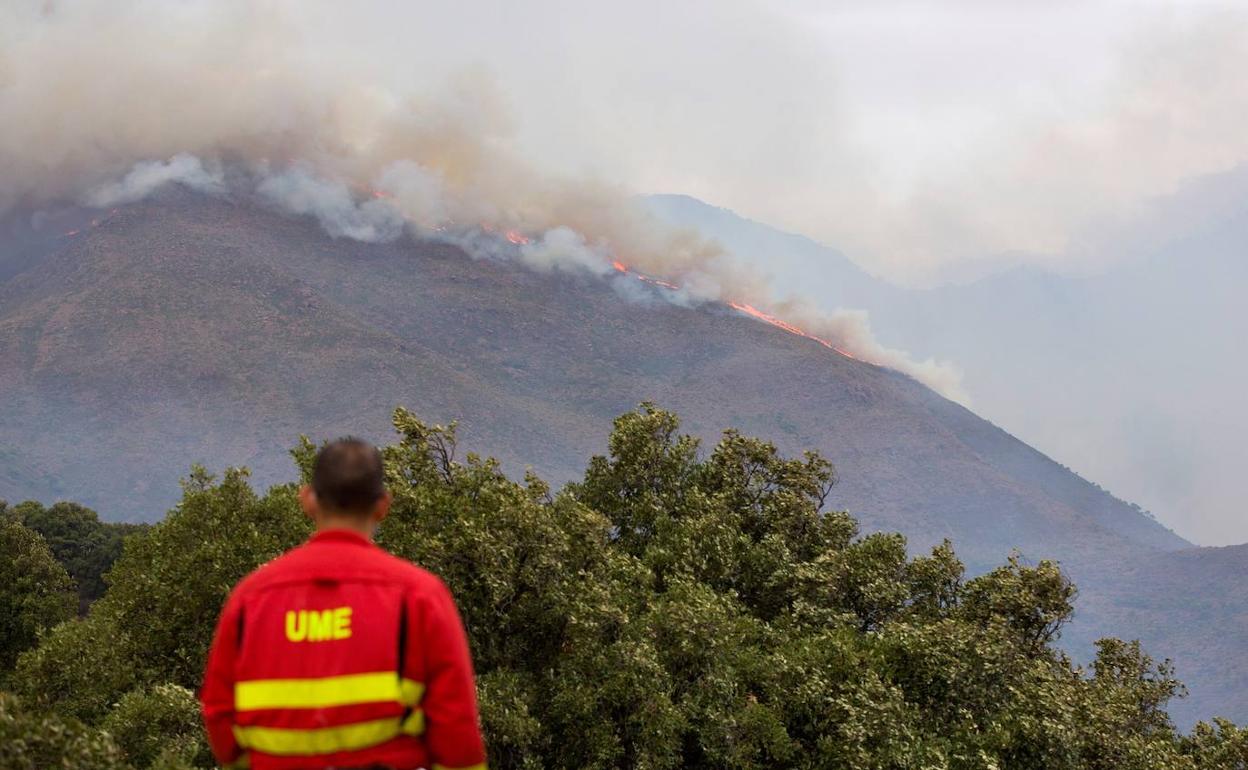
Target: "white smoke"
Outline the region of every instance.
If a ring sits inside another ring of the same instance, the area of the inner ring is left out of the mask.
[[[914,360],[908,352],[886,347],[876,340],[870,327],[867,311],[839,309],[830,315],[820,314],[810,318],[810,330],[818,336],[837,341],[838,346],[855,357],[902,372],[927,385],[951,400],[969,406],[972,400],[963,385],[963,371],[953,363],[934,359]]]
[[[357,203],[346,184],[317,177],[307,166],[300,165],[295,167],[264,176],[256,187],[257,194],[263,199],[293,214],[313,216],[332,237],[343,237],[366,242],[387,242],[395,240],[403,233],[405,222],[400,213],[388,201],[372,199]]]
[[[612,259],[680,286],[677,301],[741,300],[765,308],[773,302],[766,280],[731,263],[717,244],[692,232],[671,230],[642,211],[627,190],[592,180],[558,178],[532,167],[514,147],[506,102],[488,77],[474,73],[396,87],[392,71],[357,54],[347,59],[309,42],[304,17],[320,7],[313,3],[194,2],[71,0],[51,4],[36,0],[19,0],[0,7],[0,115],[21,116],[0,130],[0,210],[14,203],[84,198],[98,206],[132,201],[174,182],[213,194],[224,190],[223,166],[239,167],[258,198],[289,213],[314,217],[331,236],[374,242],[393,241],[407,230],[458,242],[476,256],[515,256],[537,269],[609,272]],[[950,397],[964,397],[947,365],[915,362],[876,343],[861,317],[842,314],[808,319],[854,356],[905,371]],[[483,233],[522,233],[533,241],[518,248]]]
[[[135,202],[170,184],[176,183],[205,194],[220,194],[226,191],[225,175],[219,164],[214,164],[210,171],[198,157],[183,153],[175,156],[166,162],[154,161],[138,162],[121,180],[96,187],[84,196],[84,202],[88,205],[103,208]]]
[[[437,173],[410,160],[399,160],[386,167],[378,177],[375,184],[379,190],[384,190],[405,220],[422,230],[438,230],[450,223],[446,203],[446,195],[442,179]]]
[[[535,269],[546,271],[557,269],[583,270],[599,274],[606,274],[612,271],[609,249],[603,244],[590,245],[582,235],[563,225],[547,231],[536,240],[522,245],[519,250],[522,261]]]

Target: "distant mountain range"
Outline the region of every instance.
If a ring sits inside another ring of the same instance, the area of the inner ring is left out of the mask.
[[[1241,352],[1248,321],[1243,295],[1248,288],[1248,166],[1195,182],[1171,196],[1153,202],[1129,222],[1085,238],[1083,261],[1108,265],[1095,275],[1064,275],[1033,267],[1015,267],[966,284],[923,290],[903,289],[866,273],[839,251],[684,196],[652,196],[646,203],[662,219],[712,235],[753,266],[766,270],[781,293],[811,298],[826,309],[857,308],[868,310],[873,328],[883,344],[951,362],[962,368],[975,411],[1118,493],[1142,504],[1185,536],[1203,543],[1248,541],[1248,520],[1243,519],[1239,478],[1248,426],[1248,364]]]
[[[1248,701],[1237,684],[1246,606],[1243,559],[1226,549],[1196,549],[1151,518],[981,418],[901,374],[849,358],[720,305],[681,306],[619,288],[632,278],[533,272],[513,263],[473,259],[454,246],[430,241],[372,245],[330,238],[309,221],[284,217],[247,203],[170,192],[111,212],[67,211],[7,221],[0,251],[0,498],[70,498],[92,506],[108,517],[153,520],[178,498],[177,480],[192,464],[250,466],[261,485],[293,477],[286,451],[303,432],[319,439],[354,432],[387,442],[389,411],[403,404],[432,422],[459,420],[465,448],[499,457],[513,473],[530,466],[554,483],[575,477],[603,446],[612,418],[647,399],[680,413],[687,429],[711,441],[727,426],[770,439],[789,452],[818,448],[836,464],[840,478],[831,503],[856,515],[867,530],[901,530],[917,551],[948,537],[974,572],[990,568],[1017,547],[1027,559],[1059,558],[1081,585],[1080,613],[1068,641],[1082,655],[1095,635],[1141,636],[1156,655],[1175,657],[1195,696],[1176,710],[1182,720],[1221,714],[1248,722]],[[890,291],[859,271],[862,291]],[[1234,632],[1199,634],[1200,625],[1234,627]],[[1200,603],[1193,594],[1223,588]]]

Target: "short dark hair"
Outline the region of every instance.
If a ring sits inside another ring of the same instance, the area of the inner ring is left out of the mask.
[[[383,462],[380,452],[371,444],[355,437],[344,437],[326,444],[317,454],[314,462],[311,485],[320,503],[331,510],[356,513],[365,513],[385,494]]]

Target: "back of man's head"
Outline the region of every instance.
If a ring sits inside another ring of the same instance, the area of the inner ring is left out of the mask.
[[[385,496],[384,475],[381,454],[374,445],[356,438],[348,437],[330,442],[318,452],[314,462],[311,485],[319,505],[328,511],[363,515],[369,512],[377,501]]]

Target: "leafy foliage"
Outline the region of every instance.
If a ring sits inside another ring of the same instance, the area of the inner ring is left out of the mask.
[[[54,558],[43,538],[12,517],[0,515],[0,629],[0,677],[12,668],[18,654],[34,645],[41,631],[71,616],[74,610],[73,584],[65,570]]]
[[[95,770],[130,770],[120,751],[107,734],[88,728],[73,720],[66,720],[50,714],[33,714],[23,709],[17,698],[0,692],[0,766],[6,770],[46,770],[50,768],[91,768]]]
[[[131,688],[170,682],[191,690],[197,688],[217,615],[232,585],[257,566],[300,542],[308,533],[308,523],[297,509],[292,486],[276,487],[261,499],[250,489],[245,471],[229,470],[219,484],[201,468],[195,468],[184,485],[184,500],[163,522],[128,540],[110,576],[113,585],[86,618],[59,625],[36,650],[21,657],[13,687],[30,700],[87,721],[97,720]]]
[[[73,620],[60,624],[42,638],[38,647],[21,655],[9,686],[32,706],[53,709],[60,715],[94,723],[103,717],[111,706],[138,681],[140,659],[126,634],[119,629],[113,616],[97,608],[86,618]]]
[[[172,764],[181,763],[191,766],[211,766],[212,758],[201,728],[199,705],[193,691],[173,684],[161,684],[145,689],[135,689],[126,694],[103,720],[102,727],[114,740],[129,761],[137,767],[149,767],[155,764]]]
[[[582,480],[556,493],[532,474],[516,484],[491,460],[458,453],[454,427],[429,426],[402,409],[394,415],[399,441],[384,451],[395,506],[377,535],[381,545],[442,575],[456,595],[472,642],[491,765],[498,768],[750,768],[1087,768],[1244,769],[1248,740],[1239,728],[1221,721],[1179,736],[1164,710],[1182,691],[1167,662],[1155,663],[1134,643],[1104,640],[1091,670],[1080,670],[1052,646],[1072,612],[1075,590],[1055,563],[1027,564],[1016,554],[998,569],[968,580],[949,543],[915,558],[897,534],[860,535],[848,514],[822,510],[835,472],[819,455],[784,459],[770,444],[729,431],[708,453],[680,431],[676,416],[645,405],[618,418],[605,455],[592,459]],[[105,728],[134,767],[204,767],[192,700],[214,616],[233,582],[308,534],[289,484],[256,496],[242,471],[228,471],[220,482],[197,469],[186,484],[183,502],[164,522],[129,540],[111,574],[109,590],[84,619],[63,623],[20,659],[13,685],[29,704]],[[316,447],[306,440],[293,453],[306,477]]]
[[[26,526],[42,535],[56,558],[66,569],[77,585],[82,612],[92,602],[101,597],[106,589],[104,575],[121,554],[122,541],[126,536],[145,529],[146,525],[101,522],[95,511],[72,502],[58,502],[47,508],[36,501],[26,501],[14,507],[11,513]]]
[[[1226,770],[1248,770],[1248,730],[1238,728],[1224,719],[1215,719],[1213,723],[1199,723],[1190,735],[1182,741],[1184,754],[1192,758],[1196,767],[1205,768],[1218,768]]]

